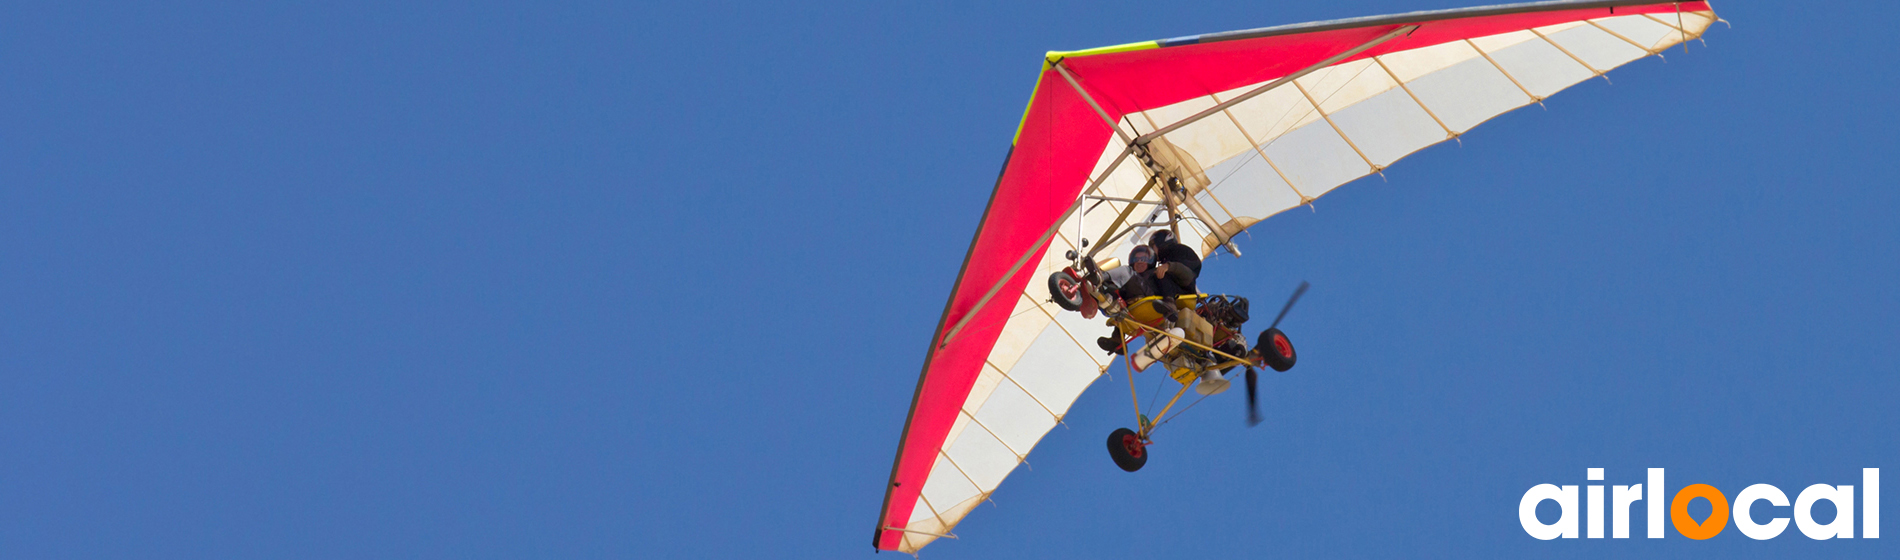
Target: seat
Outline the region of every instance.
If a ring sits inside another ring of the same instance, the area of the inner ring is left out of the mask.
[[[1129,311],[1128,316],[1132,320],[1150,327],[1158,327],[1163,319],[1163,315],[1152,304],[1161,300],[1162,296],[1148,296],[1129,302],[1127,306]],[[1193,313],[1198,302],[1205,294],[1184,294],[1175,298],[1175,306],[1177,313]],[[1123,329],[1127,332],[1139,331],[1138,328]]]

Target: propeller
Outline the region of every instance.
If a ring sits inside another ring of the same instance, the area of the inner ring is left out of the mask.
[[[1259,413],[1257,405],[1257,373],[1255,368],[1250,366],[1246,368],[1245,377],[1247,394],[1248,414],[1248,427],[1257,426],[1262,420]]]
[[[1257,370],[1253,367],[1248,365],[1245,375],[1248,411],[1248,423],[1249,427],[1258,425],[1262,421],[1257,404]],[[1269,328],[1275,328],[1310,286],[1308,282],[1302,281]]]
[[[1308,282],[1302,281],[1283,308],[1269,328],[1275,328],[1278,324],[1283,319],[1298,300],[1307,290],[1311,286]]]

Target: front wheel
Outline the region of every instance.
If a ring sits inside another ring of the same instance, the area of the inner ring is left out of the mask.
[[[1127,428],[1119,428],[1109,435],[1107,442],[1108,451],[1117,466],[1127,472],[1135,472],[1143,467],[1148,457],[1145,451],[1145,444],[1137,433]]]
[[[1048,280],[1049,290],[1053,301],[1061,308],[1068,311],[1077,311],[1082,309],[1084,293],[1082,282],[1065,271],[1056,271],[1049,276]]]
[[[1263,358],[1264,364],[1278,372],[1284,372],[1289,370],[1295,365],[1297,358],[1296,351],[1285,334],[1277,328],[1269,328],[1258,336],[1255,350]]]

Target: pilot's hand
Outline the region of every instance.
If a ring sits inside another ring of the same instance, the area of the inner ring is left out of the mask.
[[[1154,271],[1156,272],[1156,276],[1159,277],[1163,276],[1167,273],[1169,266],[1167,263],[1160,263],[1155,266]]]

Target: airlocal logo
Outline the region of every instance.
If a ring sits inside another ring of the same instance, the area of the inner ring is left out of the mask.
[[[1733,509],[1723,492],[1707,484],[1692,484],[1678,490],[1668,502],[1668,518],[1678,533],[1693,540],[1705,540],[1722,533],[1732,515],[1738,530],[1751,539],[1764,540],[1777,537],[1788,527],[1787,517],[1777,517],[1758,524],[1749,511],[1755,501],[1764,500],[1775,506],[1791,505],[1784,491],[1766,483],[1749,486],[1736,495]],[[1800,531],[1811,539],[1855,538],[1855,487],[1814,484],[1802,490],[1793,503],[1793,518]],[[1578,537],[1578,486],[1539,484],[1526,491],[1519,504],[1520,524],[1529,535],[1540,540]],[[1663,538],[1665,468],[1648,468],[1646,484],[1612,486],[1609,510],[1613,513],[1612,538],[1629,538],[1629,511],[1633,502],[1645,502],[1648,539]],[[1862,474],[1860,509],[1862,538],[1879,538],[1879,468],[1864,468]],[[1588,484],[1587,538],[1603,538],[1605,504],[1602,484]],[[1545,500],[1555,501],[1561,509],[1561,516],[1554,524],[1541,523],[1536,514],[1537,506]],[[1828,500],[1837,512],[1831,523],[1816,523],[1812,514],[1815,503]],[[1712,507],[1709,516],[1698,523],[1689,512],[1689,505],[1697,498],[1706,499]],[[1588,468],[1587,479],[1593,481],[1604,481],[1604,468]]]

